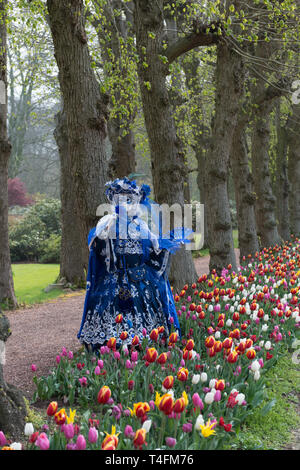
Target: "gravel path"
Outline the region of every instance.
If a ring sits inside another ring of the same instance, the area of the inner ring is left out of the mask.
[[[15,385],[22,390],[25,396],[30,399],[35,388],[32,378],[34,374],[38,376],[47,375],[49,371],[55,364],[56,355],[60,353],[63,347],[74,351],[78,350],[81,346],[77,338],[82,316],[84,301],[84,292],[79,292],[56,300],[31,307],[7,312],[11,327],[12,333],[6,344],[6,361],[4,367],[4,377],[7,382]],[[195,259],[196,272],[200,275],[208,272],[209,256]],[[31,364],[35,364],[37,368],[36,374],[31,371]]]

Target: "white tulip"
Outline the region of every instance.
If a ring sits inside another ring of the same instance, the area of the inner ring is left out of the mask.
[[[202,374],[201,372],[201,382],[203,383],[207,381],[208,379],[207,373],[203,372]]]
[[[210,389],[214,388],[216,381],[215,379],[211,379],[209,383],[209,388],[212,388]]]
[[[229,318],[226,322],[226,326],[231,327],[232,324],[232,320],[230,319]]]
[[[269,316],[267,315],[266,314],[263,318],[265,322],[268,322],[269,320]]]
[[[268,325],[264,324],[263,326],[262,324],[262,331],[264,331],[264,332],[268,330]]]
[[[209,392],[205,395],[204,400],[206,404],[212,404],[214,400],[214,393],[210,392]]]
[[[27,436],[31,436],[34,432],[34,428],[32,423],[26,423],[25,425],[24,434]]]
[[[142,426],[143,430],[144,428],[146,432],[149,432],[150,429],[152,424],[152,420],[148,420],[144,421],[144,422]]]
[[[259,371],[260,367],[261,367],[259,362],[257,361],[259,360],[254,360],[251,365],[251,370],[254,372]]]
[[[259,344],[260,347],[262,348],[264,345],[264,341],[260,341]]]
[[[239,393],[236,397],[236,401],[237,401],[239,405],[243,405],[241,404],[243,403],[245,399],[245,395],[243,393]]]
[[[194,374],[192,378],[192,384],[194,384],[194,385],[199,383],[201,377],[200,374]]]
[[[214,311],[213,310],[213,306],[211,305],[209,305],[208,310],[210,312]]]
[[[217,331],[215,334],[215,338],[218,339],[219,339],[221,335],[220,331]]]
[[[230,313],[234,313],[235,309],[232,305],[230,308]]]
[[[266,341],[265,346],[264,346],[266,350],[270,350],[271,348],[271,342],[270,341]]]
[[[199,431],[201,430],[200,425],[204,425],[204,420],[202,414],[200,413],[197,418],[195,424],[195,429]]]
[[[258,370],[256,370],[254,374],[254,379],[255,381],[259,380],[260,376],[260,371]]]

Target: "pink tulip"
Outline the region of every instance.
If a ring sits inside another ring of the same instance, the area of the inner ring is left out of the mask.
[[[147,335],[147,330],[144,328],[143,327],[142,333],[144,337]]]
[[[0,433],[0,447],[5,446],[7,444],[7,440],[3,432],[1,430]]]
[[[115,351],[114,354],[114,358],[117,360],[121,359],[120,358],[120,353],[117,351]]]
[[[175,439],[171,437],[167,437],[165,441],[167,446],[171,448],[175,447],[176,443],[176,439]]]
[[[50,443],[48,437],[45,433],[41,433],[38,437],[35,443],[40,449],[41,450],[48,450],[50,446]]]
[[[132,438],[136,435],[135,434],[132,427],[130,425],[126,425],[124,430],[124,434],[126,438]]]
[[[131,360],[132,362],[136,362],[138,359],[138,352],[136,351],[132,351],[131,356]]]
[[[63,356],[67,356],[67,351],[65,347],[64,348],[63,346],[61,355]]]
[[[76,441],[76,450],[85,450],[86,448],[86,441],[83,435],[81,434],[79,434]]]
[[[94,371],[95,376],[96,375],[100,375],[101,371],[100,367],[97,365]]]
[[[56,363],[59,364],[61,360],[61,359],[60,355],[57,355],[56,358]]]
[[[98,360],[98,363],[97,363],[101,370],[104,366],[104,364],[103,360]]]
[[[63,429],[63,431],[67,440],[71,440],[74,436],[75,432],[73,423],[68,423],[70,424],[64,424]]]
[[[183,432],[187,433],[192,432],[193,428],[193,424],[191,423],[184,423],[182,427]]]
[[[34,364],[31,365],[31,369],[34,373],[37,369],[37,366]]]
[[[69,359],[73,359],[73,352],[71,351],[68,352],[68,357]]]
[[[221,392],[220,390],[216,390],[214,397],[214,401],[216,401],[216,402],[221,400]]]
[[[194,393],[193,397],[192,395],[192,400],[195,407],[200,409],[201,411],[204,407],[204,406],[203,402],[198,393]]]
[[[98,432],[96,428],[94,427],[90,427],[88,435],[88,439],[90,443],[96,443],[98,438]]]
[[[125,365],[126,369],[130,369],[131,367],[131,363],[129,359],[127,359]]]

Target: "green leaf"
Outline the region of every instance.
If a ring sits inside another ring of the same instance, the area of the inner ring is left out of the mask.
[[[261,415],[264,416],[273,408],[276,403],[276,399],[273,399],[264,406],[261,411]]]

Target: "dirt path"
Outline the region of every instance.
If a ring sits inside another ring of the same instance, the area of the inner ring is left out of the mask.
[[[84,301],[84,292],[61,298],[29,308],[7,312],[10,323],[12,334],[6,345],[6,360],[4,368],[4,377],[7,382],[15,385],[22,390],[25,396],[30,399],[35,388],[32,378],[34,374],[31,370],[31,364],[35,364],[37,368],[36,376],[47,375],[49,371],[55,364],[56,355],[60,353],[63,347],[75,351],[81,347],[77,338],[82,316]],[[195,259],[196,272],[200,275],[208,272],[209,256]]]

